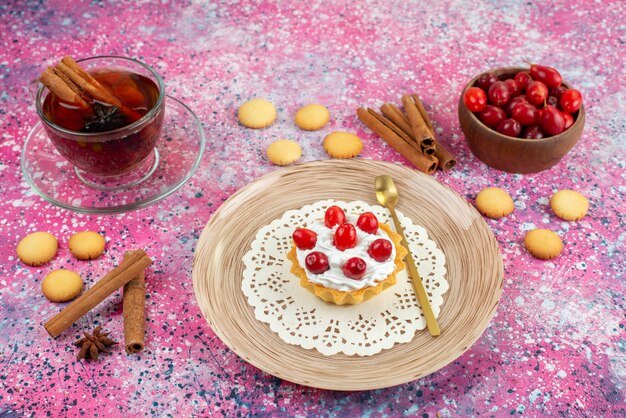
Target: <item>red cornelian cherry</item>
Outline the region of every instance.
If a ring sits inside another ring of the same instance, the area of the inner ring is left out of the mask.
[[[371,212],[365,212],[358,217],[357,223],[357,227],[367,233],[372,234],[376,234],[378,230],[378,221],[375,215]]]
[[[497,106],[491,105],[487,105],[480,113],[479,111],[478,117],[484,124],[490,128],[495,129],[502,120],[506,119],[507,115],[505,111]]]
[[[548,96],[548,98],[546,100],[546,105],[550,105],[556,107],[558,106],[559,100],[554,96]]]
[[[540,81],[533,81],[528,85],[526,92],[527,100],[531,103],[535,105],[541,105],[547,100],[548,90],[545,84]]]
[[[303,250],[312,249],[316,245],[317,239],[317,234],[313,231],[309,229],[303,228],[297,228],[292,235],[294,241],[297,248]]]
[[[498,82],[498,78],[494,73],[488,72],[484,73],[480,76],[479,77],[476,82],[476,86],[480,88],[485,92],[487,92],[493,83]]]
[[[508,86],[502,81],[496,81],[489,89],[488,94],[489,102],[494,105],[501,106],[507,103],[511,99],[511,94]]]
[[[329,265],[327,256],[321,252],[315,251],[308,254],[305,258],[305,263],[307,270],[314,274],[320,274],[326,271],[330,268]]]
[[[582,103],[582,95],[578,90],[574,89],[567,89],[560,98],[559,102],[562,109],[563,110],[569,113],[575,112],[581,107]]]
[[[487,104],[487,97],[485,93],[481,88],[475,87],[471,87],[467,89],[463,97],[464,104],[470,111],[474,112],[478,112],[485,108]]]
[[[573,117],[570,113],[566,112],[562,112],[562,114],[564,118],[565,121],[564,130],[566,130],[573,125],[574,121]]]
[[[385,239],[380,238],[373,241],[370,245],[368,249],[368,254],[375,260],[379,262],[383,262],[387,260],[391,256],[392,252],[392,246],[391,242]]]
[[[564,129],[565,123],[565,119],[562,112],[555,107],[548,105],[543,109],[540,119],[540,125],[543,131],[549,136],[553,136],[561,133]]]
[[[503,111],[504,109],[509,118],[512,114],[513,107],[520,102],[529,103],[527,100],[525,95],[521,95],[513,98],[503,107]]]
[[[522,137],[528,139],[540,139],[544,137],[544,135],[541,129],[538,125],[532,125],[534,126],[527,127],[524,131]]]
[[[522,93],[518,86],[514,79],[508,79],[504,81],[509,90],[512,99],[513,98],[518,96]]]
[[[335,247],[341,251],[345,251],[347,249],[355,247],[357,243],[357,236],[356,229],[353,224],[348,223],[339,226],[334,234],[333,241]]]
[[[347,260],[342,269],[346,277],[356,280],[362,279],[366,272],[366,264],[364,260],[358,257],[354,257]]]
[[[496,129],[496,131],[504,135],[507,135],[513,137],[518,137],[521,132],[521,126],[519,122],[513,119],[509,118],[500,122]]]
[[[343,225],[346,221],[346,216],[344,212],[340,207],[334,205],[329,207],[326,211],[325,216],[325,224],[329,229],[336,225]]]
[[[533,81],[528,71],[520,71],[515,75],[514,79],[517,85],[520,92],[522,92],[526,90],[529,84]]]
[[[518,102],[513,108],[511,114],[512,119],[516,120],[521,124],[527,126],[536,124],[538,121],[538,115],[537,108],[533,105],[527,102]]]
[[[555,69],[551,67],[534,64],[532,64],[530,68],[530,75],[533,79],[541,82],[550,88],[559,86],[562,82],[562,78],[559,72]]]
[[[555,98],[560,99],[563,94],[567,89],[565,86],[561,85],[554,87],[549,90],[549,95],[552,96],[557,97]]]

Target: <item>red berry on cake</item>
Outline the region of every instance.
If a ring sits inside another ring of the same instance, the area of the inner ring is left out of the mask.
[[[368,250],[368,254],[375,260],[379,262],[383,262],[387,260],[391,256],[392,252],[392,246],[391,242],[385,239],[377,239],[371,243]]]
[[[371,212],[365,212],[358,217],[357,224],[358,228],[362,230],[367,233],[376,234],[378,230],[378,221],[375,215]]]
[[[334,234],[333,241],[335,247],[341,251],[345,251],[347,249],[355,247],[357,243],[357,236],[356,229],[353,224],[346,223],[338,227]]]
[[[317,239],[317,235],[314,231],[304,228],[297,228],[292,235],[294,241],[297,248],[303,250],[312,249],[316,245]]]
[[[343,267],[343,271],[345,275],[349,278],[356,280],[362,279],[365,274],[366,270],[366,264],[364,260],[358,257],[354,257],[347,260]]]
[[[308,254],[305,258],[305,263],[306,267],[311,273],[316,274],[321,274],[329,269],[329,265],[327,256],[321,252],[315,251]]]
[[[325,217],[325,224],[328,228],[332,228],[336,225],[343,225],[346,221],[346,216],[344,212],[339,206],[333,205],[326,210]]]

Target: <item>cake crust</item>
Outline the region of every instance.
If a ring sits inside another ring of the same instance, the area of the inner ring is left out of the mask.
[[[292,263],[290,272],[300,278],[300,285],[324,301],[338,305],[350,305],[357,304],[370,299],[396,283],[396,274],[404,269],[405,265],[403,261],[408,252],[401,244],[401,236],[393,231],[388,225],[380,223],[379,228],[386,232],[389,238],[394,244],[396,251],[396,255],[394,260],[395,268],[391,274],[374,286],[370,286],[353,291],[342,291],[328,288],[318,284],[312,283],[308,278],[304,269],[297,260],[295,244],[286,256]]]

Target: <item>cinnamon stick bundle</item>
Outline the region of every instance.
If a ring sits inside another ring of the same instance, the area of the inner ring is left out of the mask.
[[[435,157],[426,155],[421,152],[414,141],[405,139],[398,131],[391,128],[388,123],[381,120],[384,116],[377,117],[377,113],[371,109],[367,110],[363,108],[358,108],[357,114],[360,120],[393,148],[402,155],[414,166],[421,171],[430,174],[437,168],[437,161]]]
[[[114,292],[137,276],[153,262],[150,259],[143,250],[136,250],[123,259],[122,263],[106,275],[87,291],[80,296],[64,309],[44,324],[45,328],[52,337],[56,337],[72,325],[79,319]]]
[[[385,103],[380,108],[381,114],[371,109],[358,108],[357,113],[359,119],[382,138],[386,142],[400,153],[418,169],[426,173],[430,174],[438,167],[442,169],[452,168],[456,163],[454,156],[445,148],[437,138],[431,121],[418,95],[403,95],[402,100],[406,113],[392,103]]]
[[[422,142],[421,150],[427,155],[433,155],[437,158],[439,168],[447,170],[455,166],[456,162],[455,158],[437,138],[432,122],[421,101],[418,95],[414,94],[410,96],[409,107],[415,107],[418,111],[422,121],[430,132],[433,141],[430,145],[426,145]],[[392,104],[386,104],[381,107],[381,111],[407,134],[413,137],[413,131],[408,119],[398,107]]]
[[[145,272],[142,271],[130,281],[124,285],[123,300],[124,333],[125,345],[125,349],[128,354],[132,354],[142,351],[145,345]],[[126,260],[132,253],[127,251],[124,258]]]
[[[88,108],[94,100],[117,108],[132,121],[138,120],[143,116],[136,111],[126,106],[90,74],[86,71],[75,61],[70,56],[66,56],[54,67],[47,68],[40,76],[39,80],[54,94],[64,101],[82,108]]]

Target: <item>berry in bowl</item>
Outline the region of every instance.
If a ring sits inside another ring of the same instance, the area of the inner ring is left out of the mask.
[[[557,164],[581,137],[584,125],[585,113],[580,92],[564,82],[558,71],[550,67],[533,64],[528,68],[501,68],[488,71],[472,79],[464,89],[459,102],[458,113],[460,124],[471,150],[481,161],[499,170],[516,173],[532,173],[545,170]]]

